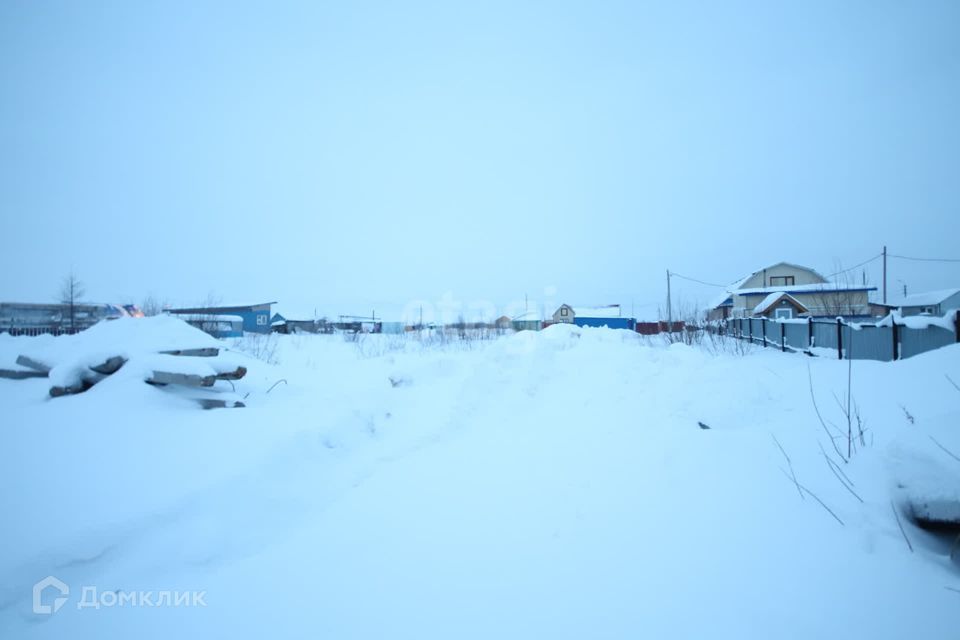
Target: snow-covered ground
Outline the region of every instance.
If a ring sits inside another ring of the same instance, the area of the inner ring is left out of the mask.
[[[247,408],[204,411],[178,395],[144,384],[133,374],[108,378],[81,395],[50,399],[48,379],[0,382],[0,637],[633,638],[637,637],[794,638],[956,638],[960,628],[960,567],[950,560],[950,540],[918,529],[901,510],[902,534],[892,507],[911,497],[948,511],[960,494],[960,406],[960,354],[958,345],[895,363],[853,362],[851,393],[867,430],[848,464],[840,461],[813,408],[810,378],[822,418],[847,429],[838,401],[846,400],[848,363],[752,347],[749,353],[661,343],[627,332],[557,326],[489,341],[425,343],[378,335],[354,344],[336,336],[279,336],[242,345],[275,365],[235,352],[229,356],[250,370],[235,388]],[[71,588],[64,605],[52,615],[32,612],[32,586],[53,575]],[[68,339],[0,337],[0,368],[31,349],[54,355]],[[196,606],[134,606],[119,596],[141,593],[203,593]],[[81,606],[86,587],[113,594],[98,608]],[[819,447],[831,454],[851,486],[843,486]]]

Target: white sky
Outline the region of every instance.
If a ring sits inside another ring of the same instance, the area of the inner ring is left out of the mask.
[[[274,301],[295,314],[381,314],[398,319],[402,310],[451,303],[452,314],[486,315],[521,306],[594,305],[618,302],[641,317],[655,317],[665,295],[665,269],[719,284],[784,259],[829,273],[877,255],[885,243],[898,256],[959,258],[960,136],[960,2],[644,3],[529,2],[437,3],[39,2],[12,0],[0,4],[0,300],[45,301],[55,297],[62,276],[73,268],[95,301],[138,302],[149,293],[175,304],[194,304],[212,295],[226,302]],[[889,286],[912,291],[960,286],[960,264],[890,260]],[[689,306],[716,297],[712,287],[674,280],[674,298]],[[880,285],[879,260],[866,267],[869,282]]]

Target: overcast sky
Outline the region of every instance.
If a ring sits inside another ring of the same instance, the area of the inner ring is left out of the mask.
[[[654,317],[665,296],[665,269],[712,283],[727,283],[774,262],[789,260],[829,273],[879,255],[884,243],[897,256],[960,259],[960,2],[593,2],[261,2],[118,2],[5,0],[0,12],[0,300],[45,301],[55,298],[61,277],[74,268],[92,301],[138,302],[149,293],[177,304],[277,300],[294,314],[385,314],[446,301],[482,311],[520,305],[621,303],[643,317]],[[960,286],[960,263],[917,262],[891,258],[889,286],[913,291]],[[718,289],[675,279],[674,297],[690,305],[715,298]],[[870,283],[880,286],[880,260],[865,266]]]

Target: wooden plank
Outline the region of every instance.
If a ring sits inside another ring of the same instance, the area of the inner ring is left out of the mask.
[[[219,373],[215,376],[217,380],[239,380],[243,378],[247,372],[246,368],[242,366],[238,366],[236,370],[223,372]]]
[[[64,387],[57,386],[51,387],[49,393],[52,398],[61,397],[67,395],[73,395],[85,392],[94,386],[94,382],[89,380],[83,380],[75,385]]]
[[[0,378],[4,379],[19,380],[35,378],[45,378],[49,375],[45,372],[30,370],[8,370],[0,369]]]
[[[43,363],[23,355],[19,355],[15,363],[33,370],[47,374],[51,371],[51,367]]]
[[[209,387],[213,386],[216,380],[216,376],[205,376],[158,371],[154,371],[151,377],[146,380],[147,384],[160,385],[165,385],[174,384],[193,387]]]
[[[924,528],[956,530],[960,532],[960,501],[947,498],[921,498],[907,497],[907,505],[915,523]]]
[[[245,407],[244,402],[210,398],[196,398],[195,401],[205,410],[221,408],[241,408]]]
[[[161,354],[179,356],[202,357],[216,357],[219,353],[219,348],[200,348],[196,349],[190,349],[174,350],[160,351]]]
[[[111,375],[121,368],[125,364],[126,359],[120,356],[116,356],[109,358],[99,365],[88,367],[95,372],[104,375]]]

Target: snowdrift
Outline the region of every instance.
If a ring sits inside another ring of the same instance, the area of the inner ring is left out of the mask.
[[[846,398],[849,364],[755,348],[740,357],[682,345],[666,346],[628,332],[554,325],[543,332],[523,332],[494,341],[429,348],[410,344],[354,344],[326,336],[281,336],[276,344],[276,367],[250,359],[236,393],[250,396],[243,411],[201,411],[120,371],[84,394],[50,400],[46,380],[1,381],[0,510],[7,524],[0,533],[0,636],[22,638],[211,636],[461,638],[779,637],[952,638],[960,626],[960,569],[950,558],[955,535],[916,526],[921,507],[943,519],[957,495],[960,405],[960,348],[949,347],[900,362],[853,362],[851,396],[864,423],[864,437],[846,463],[835,457],[830,438],[845,438],[845,421],[834,396]],[[86,585],[101,592],[205,591],[205,608],[76,607]],[[71,586],[66,604],[56,614],[39,616],[31,611],[31,587],[49,575]],[[23,352],[39,357],[48,340],[0,339],[0,354],[10,362]],[[810,395],[816,398],[828,430],[820,425]],[[842,482],[821,450],[842,470]],[[150,343],[150,354],[172,345]]]
[[[7,349],[0,362],[14,360],[13,352],[19,350],[13,365],[0,371],[0,376],[14,379],[49,378],[51,397],[84,393],[107,378],[115,375],[126,382],[137,381],[165,387],[169,385],[212,390],[218,380],[240,380],[246,373],[246,368],[222,353],[224,345],[181,320],[164,315],[144,319],[124,318],[102,322],[79,334],[55,337],[45,336],[26,341],[7,338],[3,344]],[[223,395],[194,392],[195,400],[205,408],[244,406],[236,398]],[[115,384],[112,391],[122,393]]]

